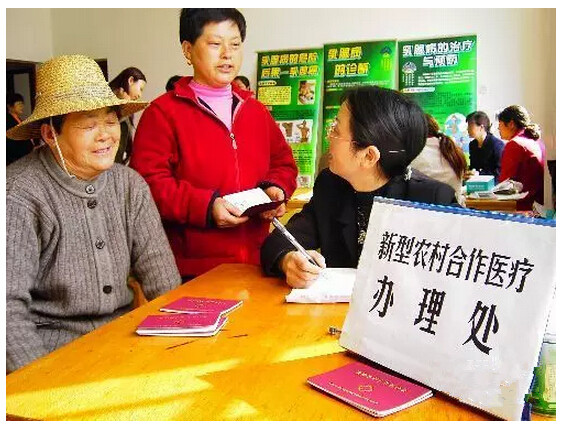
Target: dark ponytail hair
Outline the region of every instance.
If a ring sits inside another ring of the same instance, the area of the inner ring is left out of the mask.
[[[358,150],[374,145],[381,153],[379,164],[384,174],[389,178],[405,174],[407,168],[412,161],[422,150],[426,142],[427,128],[426,121],[422,110],[417,103],[398,91],[375,86],[363,86],[349,90],[342,97],[341,102],[346,104],[351,114],[350,125],[354,142],[353,147]]]
[[[121,88],[125,93],[129,93],[129,78],[133,77],[134,82],[141,80],[147,82],[146,78],[142,71],[135,67],[128,67],[119,73],[109,84],[110,88],[115,92]]]
[[[439,146],[441,154],[447,161],[460,180],[463,176],[467,168],[467,163],[463,151],[455,142],[452,138],[440,131],[439,125],[435,118],[428,114],[425,114],[428,125],[428,137],[435,137],[439,139]]]
[[[523,106],[515,105],[511,105],[503,110],[497,115],[497,119],[506,124],[513,120],[515,124],[520,130],[524,130],[526,137],[537,141],[541,136],[541,130],[538,124],[531,122],[530,116],[527,110]]]

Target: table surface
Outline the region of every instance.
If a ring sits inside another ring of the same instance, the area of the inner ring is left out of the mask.
[[[372,417],[314,389],[305,382],[308,377],[331,370],[361,358],[339,347],[337,336],[328,335],[328,326],[342,327],[348,304],[305,305],[284,303],[284,297],[289,290],[280,279],[264,278],[257,266],[228,264],[215,269],[84,336],[6,377],[6,410],[8,419],[85,420],[372,420]],[[149,314],[157,314],[159,308],[182,296],[197,296],[244,300],[242,306],[229,314],[229,322],[216,336],[208,338],[182,337],[142,337],[135,334],[135,327]],[[494,419],[489,415],[437,392],[431,399],[385,418],[389,420],[479,420]]]
[[[501,211],[504,212],[516,212],[517,202],[516,200],[507,200],[485,199],[478,199],[466,198],[465,203],[467,208],[470,208],[480,210]]]
[[[506,212],[516,212],[517,200],[479,199],[466,198],[466,207],[479,210],[486,210]],[[294,193],[287,203],[287,209],[290,211],[297,212],[303,207],[308,200],[301,198],[301,196],[312,191],[312,188],[298,188]]]

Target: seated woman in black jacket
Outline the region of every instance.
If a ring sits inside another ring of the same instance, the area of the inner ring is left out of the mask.
[[[363,245],[374,196],[445,205],[456,204],[454,190],[448,185],[432,179],[416,171],[412,171],[407,167],[425,146],[427,134],[427,125],[423,110],[413,101],[396,91],[373,86],[355,88],[345,94],[336,119],[329,130],[329,169],[322,170],[315,182],[312,199],[303,209],[289,220],[287,228],[322,267],[356,267]],[[285,276],[288,284],[293,287],[306,287],[318,276],[322,269],[306,260],[283,236],[279,231],[275,230],[265,241],[261,250],[261,263],[265,274],[273,276]],[[321,249],[321,254],[313,249]]]

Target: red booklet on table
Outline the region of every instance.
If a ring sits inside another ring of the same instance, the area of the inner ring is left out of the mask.
[[[358,362],[354,362],[338,369],[308,378],[307,383],[375,417],[383,417],[416,404],[432,396],[432,391],[427,388],[386,373],[379,370]]]
[[[183,313],[193,313],[212,312],[224,315],[242,305],[243,301],[239,300],[217,299],[197,297],[183,297],[166,305],[159,310],[164,312]]]
[[[138,325],[136,332],[140,335],[182,336],[214,336],[225,324],[228,320],[219,313],[210,313],[175,314],[165,315],[150,315],[144,319],[142,323]]]

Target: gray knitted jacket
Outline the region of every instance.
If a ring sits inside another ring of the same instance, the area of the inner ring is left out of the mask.
[[[69,178],[56,162],[48,146],[44,146],[7,168],[6,229],[6,356],[7,370],[12,371],[127,312],[132,307],[133,293],[127,285],[127,278],[130,271],[137,277],[147,298],[151,299],[179,285],[181,280],[155,204],[145,181],[130,168],[117,164],[91,181]]]

